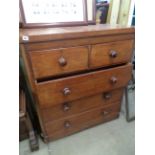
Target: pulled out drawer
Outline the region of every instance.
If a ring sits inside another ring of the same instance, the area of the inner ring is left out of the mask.
[[[45,123],[46,132],[47,130],[47,135],[50,140],[54,140],[71,134],[79,131],[90,127],[104,122],[109,121],[113,119],[118,117],[119,116],[120,104],[115,103],[117,104],[114,106],[109,107],[105,108],[100,108],[94,109],[90,111],[88,111],[72,117],[57,121],[52,121],[46,124]]]
[[[59,75],[67,73],[79,71],[83,70],[88,69],[88,47],[86,46],[83,46],[79,47],[67,48],[55,49],[39,51],[31,51],[28,53],[30,58],[31,63],[33,72],[35,78],[38,79],[44,78],[56,75]]]
[[[82,112],[87,111],[94,108],[101,107],[106,107],[112,105],[114,105],[116,101],[119,102],[121,102],[121,100],[123,92],[123,88],[119,89],[118,89],[111,91],[107,91],[109,92],[102,93],[88,97],[85,97],[81,99],[72,102],[68,102],[64,103],[44,109],[41,110],[42,112],[43,119],[45,123],[56,120],[63,119],[66,117],[70,117],[70,116],[78,114]]]
[[[131,78],[132,67],[131,63],[126,65],[122,66],[104,70],[98,71],[96,71],[89,73],[73,76],[58,79],[44,82],[37,83],[36,86],[37,94],[40,106],[43,108],[48,107],[59,104],[76,100],[81,98],[86,97],[100,93],[112,90],[126,86]]]

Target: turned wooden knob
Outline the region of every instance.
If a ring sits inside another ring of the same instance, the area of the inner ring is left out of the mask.
[[[65,129],[66,128],[70,128],[71,127],[71,123],[68,121],[67,120],[64,124]]]
[[[72,94],[71,93],[70,89],[68,88],[64,88],[63,93],[65,96]]]
[[[102,111],[102,115],[105,116],[109,114],[109,112],[107,111]]]
[[[114,75],[113,78],[112,76],[110,80],[112,84],[116,84],[117,83],[117,79]]]
[[[111,55],[109,56],[113,58],[117,57],[117,52],[113,50],[111,50],[109,55]]]
[[[106,99],[110,99],[112,96],[113,95],[109,92],[105,93],[104,94],[104,98]]]
[[[63,111],[67,111],[71,108],[70,107],[68,103],[64,103],[63,107]]]
[[[67,61],[64,57],[60,57],[62,58],[59,58],[58,63],[59,61],[60,66],[64,66],[67,65]]]

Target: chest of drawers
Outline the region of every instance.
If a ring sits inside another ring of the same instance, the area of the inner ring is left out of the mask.
[[[58,139],[98,124],[109,121],[118,117],[120,109],[123,89],[128,83],[131,77],[132,65],[129,63],[131,58],[134,41],[134,27],[122,27],[118,25],[93,25],[89,26],[77,27],[55,28],[27,29],[20,29],[20,51],[23,59],[28,81],[35,103],[35,105],[41,128],[43,138],[46,142]]]

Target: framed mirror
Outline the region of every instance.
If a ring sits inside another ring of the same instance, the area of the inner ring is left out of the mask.
[[[87,5],[86,0],[20,0],[20,10],[22,23],[24,28],[43,27],[51,27],[70,26],[83,25],[87,25],[88,21],[87,20]],[[92,18],[89,14],[90,18],[89,16],[90,20]]]

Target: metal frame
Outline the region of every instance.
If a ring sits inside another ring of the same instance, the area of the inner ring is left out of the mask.
[[[125,106],[126,114],[126,118],[127,122],[130,122],[135,120],[135,116],[130,117],[129,112],[130,114],[129,104],[128,91],[128,85],[125,89],[125,99],[126,103]],[[131,83],[132,88],[130,89],[135,89],[135,81],[133,73],[132,74],[132,80],[131,78],[132,85]]]

